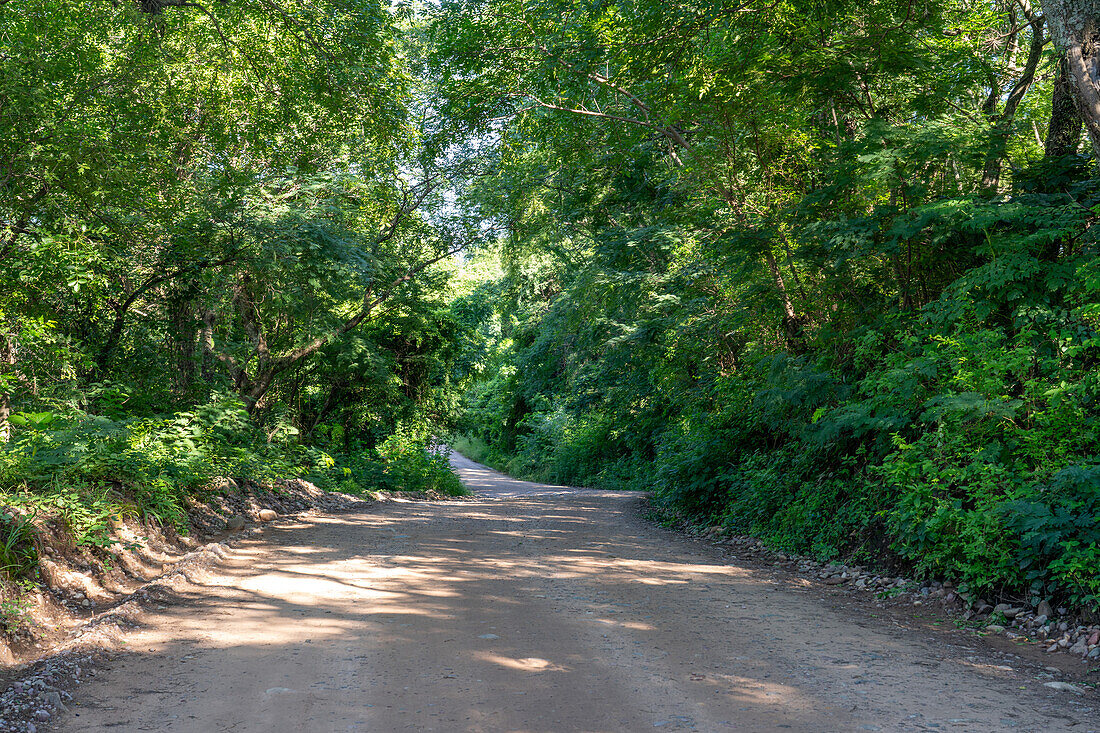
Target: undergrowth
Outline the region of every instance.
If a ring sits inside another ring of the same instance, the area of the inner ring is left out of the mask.
[[[112,527],[119,519],[132,518],[187,533],[187,501],[211,491],[217,477],[243,477],[267,486],[281,479],[303,478],[323,489],[356,494],[384,490],[462,495],[466,492],[438,450],[429,447],[429,430],[423,426],[404,426],[375,448],[344,453],[297,441],[295,431],[271,434],[257,430],[240,401],[226,397],[191,410],[158,417],[116,419],[74,411],[17,416],[15,436],[0,452],[0,571],[13,578],[32,577],[38,562],[34,541],[36,525],[48,521],[79,547],[107,548],[113,545]]]
[[[1063,191],[1049,193],[1046,169],[1017,174],[1017,192],[1000,200],[966,197],[929,203],[904,213],[884,207],[865,220],[814,221],[797,234],[806,250],[853,258],[852,243],[900,242],[915,251],[931,242],[956,253],[958,269],[944,271],[939,294],[917,309],[886,302],[854,314],[846,302],[782,347],[747,328],[748,308],[722,316],[723,300],[692,289],[696,271],[676,272],[672,259],[662,280],[647,274],[662,252],[654,243],[634,272],[628,259],[643,245],[631,238],[604,261],[601,249],[560,298],[532,310],[497,343],[499,364],[469,393],[462,445],[520,477],[585,486],[651,490],[657,501],[695,518],[762,538],[774,546],[829,559],[844,557],[954,581],[967,595],[1031,601],[1046,600],[1100,612],[1100,255],[1093,230],[1100,189],[1083,166],[1063,175]],[[857,289],[859,272],[847,269],[836,281]],[[723,333],[728,353],[708,339]],[[733,293],[739,284],[733,276],[724,284]],[[596,318],[614,307],[614,320]]]

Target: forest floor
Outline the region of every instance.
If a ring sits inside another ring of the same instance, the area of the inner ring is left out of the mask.
[[[516,481],[455,455],[454,466],[478,499],[466,502],[390,502],[351,512],[281,520],[237,541],[185,573],[133,619],[137,626],[94,666],[48,728],[69,731],[506,731],[920,731],[1100,731],[1100,698],[1085,687],[1048,688],[1053,671],[1006,648],[907,609],[882,608],[869,593],[862,596],[729,553],[727,549],[658,527],[645,518],[640,494],[569,489]]]

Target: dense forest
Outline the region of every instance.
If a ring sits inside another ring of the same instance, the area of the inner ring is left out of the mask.
[[[957,582],[971,596],[1053,600],[1085,609],[1100,609],[1100,259],[1093,225],[1100,213],[1100,6],[1089,0],[918,1],[768,0],[450,0],[422,5],[351,0],[77,0],[0,1],[0,562],[11,577],[30,577],[35,560],[27,529],[39,515],[62,515],[79,542],[109,545],[110,519],[123,511],[185,530],[184,506],[221,476],[302,477],[328,489],[461,491],[432,440],[447,435],[471,457],[541,481],[650,491],[667,510],[824,558],[853,557]]]

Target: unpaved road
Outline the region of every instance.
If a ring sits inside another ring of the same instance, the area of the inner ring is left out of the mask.
[[[191,579],[163,609],[150,613],[111,667],[78,689],[60,728],[69,731],[258,731],[759,731],[1096,731],[1093,692],[1082,696],[1045,689],[1029,674],[995,668],[997,663],[928,635],[852,614],[820,598],[827,591],[776,581],[760,570],[730,564],[719,550],[654,527],[639,518],[637,494],[571,490],[517,482],[456,456],[456,468],[481,498],[477,502],[383,504],[368,511],[283,523],[231,547],[224,562]]]

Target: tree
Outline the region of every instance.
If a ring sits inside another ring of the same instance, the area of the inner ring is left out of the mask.
[[[1064,54],[1070,85],[1073,90],[1079,113],[1092,145],[1094,157],[1100,159],[1100,3],[1095,0],[1044,0],[1043,7],[1049,23],[1053,40],[1060,51]]]

